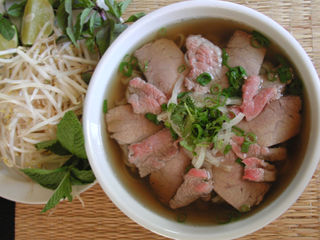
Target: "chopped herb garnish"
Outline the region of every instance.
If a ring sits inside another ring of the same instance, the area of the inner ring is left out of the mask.
[[[123,75],[127,77],[131,77],[133,69],[132,65],[127,62],[121,62],[119,68],[119,70]]]
[[[247,76],[247,74],[244,68],[240,66],[232,67],[231,68],[228,64],[228,60],[229,56],[226,51],[227,50],[223,49],[222,56],[222,65],[227,67],[229,69],[226,73],[230,86],[227,88],[223,89],[223,94],[227,97],[232,97],[236,96],[237,97],[241,97],[242,95],[242,86],[244,83],[244,81]]]
[[[191,92],[180,92],[177,97],[179,99],[183,98],[185,96]]]
[[[181,212],[177,214],[177,221],[180,223],[184,223],[187,219],[187,213],[183,212]]]
[[[103,105],[103,113],[107,113],[108,111],[108,105],[107,100],[104,100]]]
[[[165,36],[167,32],[167,28],[164,27],[159,29],[158,34],[163,37]]]
[[[166,103],[163,103],[161,106],[162,111],[167,111],[168,108]]]
[[[241,152],[246,153],[248,153],[250,145],[252,144],[248,142],[243,142],[243,144],[241,146]]]
[[[174,140],[177,140],[179,136],[178,135],[173,129],[170,125],[169,131],[170,130],[171,135]]]
[[[250,205],[246,204],[243,204],[239,209],[239,211],[243,213],[246,212],[250,211],[251,208]]]
[[[181,73],[185,71],[186,70],[186,66],[183,64],[184,65],[180,65],[178,68],[178,73]]]
[[[262,34],[256,31],[254,31],[252,32],[251,45],[256,48],[260,48],[265,47],[265,48],[269,47],[270,43],[270,40],[267,38]]]
[[[202,86],[204,86],[208,84],[213,78],[211,74],[206,72],[205,72],[201,74],[196,78],[196,81]]]
[[[213,84],[210,89],[210,93],[216,95],[221,95],[222,93],[222,88],[220,84]]]
[[[249,132],[245,134],[245,142],[250,142],[248,143],[252,144],[256,143],[257,139],[257,137],[254,133],[250,132]]]
[[[244,136],[245,135],[245,131],[238,127],[234,126],[232,128],[232,132],[233,132],[238,136]]]
[[[245,164],[243,163],[241,158],[238,158],[234,161],[237,163],[244,167],[245,167]]]
[[[145,116],[147,119],[157,125],[161,124],[160,123],[157,118],[157,115],[156,115],[152,113],[146,113]]]
[[[225,156],[227,154],[228,154],[232,147],[229,143],[228,146],[227,144],[223,152]]]

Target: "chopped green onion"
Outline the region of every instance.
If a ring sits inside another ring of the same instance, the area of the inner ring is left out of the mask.
[[[178,135],[173,129],[170,125],[169,131],[170,130],[171,135],[174,140],[177,140],[179,136]]]
[[[178,213],[177,217],[177,221],[180,223],[184,223],[186,221],[187,217],[187,213],[183,212],[179,212],[181,213]]]
[[[121,62],[119,68],[120,71],[124,76],[129,77],[132,75],[133,67],[132,65],[127,62]]]
[[[250,205],[246,204],[242,204],[244,205],[240,206],[239,211],[242,212],[246,212],[250,211],[251,208]]]
[[[262,34],[256,31],[254,31],[252,32],[251,45],[256,48],[269,47],[270,43],[270,40],[267,38]]]
[[[250,132],[248,132],[247,134],[246,132],[244,139],[245,137],[245,142],[247,142],[251,144],[252,144],[256,143],[257,139],[257,137],[254,133]]]
[[[129,64],[131,64],[133,68],[137,67],[138,65],[138,60],[135,56],[131,56],[129,60]]]
[[[228,62],[229,56],[224,47],[222,50],[222,65],[228,67],[226,68],[230,68],[227,62]]]
[[[229,143],[228,146],[227,144],[223,152],[225,156],[227,154],[228,154],[232,147]]]
[[[167,111],[167,104],[165,103],[164,102],[161,106],[162,111]]]
[[[146,113],[145,116],[147,119],[157,125],[161,124],[160,123],[157,118],[157,115],[150,113]]]
[[[107,113],[108,111],[108,107],[107,100],[104,100],[103,105],[103,113]]]
[[[245,131],[238,127],[234,126],[232,126],[232,132],[233,132],[238,136],[244,136],[245,135]]]
[[[241,146],[241,152],[246,153],[248,153],[249,149],[249,148],[251,144],[250,142],[245,142],[247,141],[243,142],[243,144]]]
[[[159,32],[159,35],[163,37],[164,36],[165,36],[167,32],[167,28],[163,27],[164,28],[159,29],[158,34]]]
[[[213,84],[210,89],[210,93],[214,95],[220,95],[222,92],[222,88],[220,84]]]
[[[203,130],[201,126],[198,124],[194,124],[192,127],[192,132],[194,136],[198,139],[199,139],[201,138],[203,134]]]
[[[181,141],[180,140],[179,144],[186,149],[192,152],[193,152],[194,148],[194,147],[189,145],[185,139]]]
[[[241,158],[238,158],[234,161],[237,163],[244,167],[245,167],[245,164],[243,163]]]
[[[180,92],[177,97],[179,99],[183,98],[185,96],[191,92]]]
[[[270,70],[267,74],[267,79],[272,82],[276,81],[277,79],[277,74],[271,71]]]
[[[178,69],[178,73],[181,73],[185,71],[186,70],[186,66],[183,64],[179,66]]]
[[[185,174],[189,172],[189,170],[193,168],[193,166],[194,165],[190,164],[185,168],[184,174],[185,172]]]
[[[211,74],[206,72],[205,72],[201,74],[196,78],[196,81],[202,86],[204,86],[208,84],[213,78]]]

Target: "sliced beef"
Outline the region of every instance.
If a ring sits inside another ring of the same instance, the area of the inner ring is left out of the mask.
[[[195,81],[198,76],[203,73],[206,72],[212,75],[215,81],[219,79],[221,74],[221,66],[222,60],[221,53],[221,49],[208,40],[204,38],[199,35],[190,35],[186,40],[187,56],[189,65],[191,69],[185,80],[185,85],[188,90],[193,89],[198,92],[209,92],[211,83],[206,86],[202,86]]]
[[[244,141],[244,137],[240,136],[233,136],[232,139],[231,144],[233,152],[240,158],[243,159],[251,157],[255,157],[262,158],[265,160],[272,161],[278,161],[286,159],[287,155],[287,153],[286,148],[282,147],[274,148],[270,148],[261,146],[258,144],[251,144],[247,153],[243,153],[241,150],[241,147]]]
[[[257,137],[257,143],[262,146],[272,146],[283,142],[289,139],[299,133],[301,121],[300,111],[301,109],[301,101],[300,97],[296,96],[286,96],[274,101],[267,105],[263,111],[253,120],[248,122],[243,120],[237,126],[247,132],[253,132]]]
[[[227,45],[226,51],[229,55],[228,64],[231,67],[241,66],[245,69],[248,76],[257,76],[259,73],[266,51],[266,48],[256,48],[251,45],[251,41],[252,35],[242,31],[238,30],[233,34]],[[229,85],[228,80],[225,74],[228,70],[226,67],[223,67],[222,72],[222,76],[221,83],[222,87],[228,87]]]
[[[276,180],[276,170],[274,166],[260,159],[253,157],[249,158],[247,158],[242,161],[245,165],[243,179],[252,181],[257,182],[271,182]]]
[[[117,140],[119,144],[130,144],[138,142],[150,136],[160,130],[162,126],[158,126],[154,124],[147,119],[141,114],[135,114],[132,109],[131,105],[123,105],[110,109],[106,115],[106,119],[107,127],[108,131],[111,133],[111,137]]]
[[[217,167],[213,166],[212,176],[213,180],[213,190],[227,202],[234,207],[240,211],[243,206],[251,207],[259,204],[262,200],[265,194],[268,190],[271,184],[265,183],[260,183],[248,181],[243,179],[244,168],[234,160],[238,159],[235,154],[231,151],[225,156],[225,159],[223,165],[231,166],[230,171],[223,170],[222,166]]]
[[[139,49],[135,51],[134,55],[138,60],[140,65],[149,83],[152,84],[162,91],[166,96],[170,96],[175,83],[181,75],[178,71],[178,68],[183,65],[186,66],[183,53],[176,45],[172,40],[164,39],[160,39],[153,42],[148,43]],[[186,73],[187,71],[182,72]]]
[[[185,173],[186,168],[190,163],[191,160],[185,153],[181,148],[177,153],[171,160],[166,163],[164,167],[159,170],[155,171],[150,174],[149,180],[151,187],[154,191],[158,197],[161,202],[168,204],[170,199],[172,198],[183,181],[183,177]]]
[[[259,115],[270,100],[276,99],[278,93],[277,89],[273,87],[265,88],[258,92],[261,81],[260,77],[256,76],[251,76],[246,79],[246,80],[243,86],[242,87],[243,97],[243,101],[241,106],[240,107],[241,110],[245,115],[247,121],[250,121]]]
[[[178,189],[174,197],[170,200],[169,204],[172,209],[183,207],[188,205],[199,198],[208,194],[212,191],[212,183],[210,179],[210,175],[207,170],[203,169],[199,169],[193,168],[188,171],[188,172],[184,177],[184,181],[180,187]]]
[[[135,164],[139,171],[140,176],[144,177],[151,173],[151,172],[156,171],[160,169],[165,166],[166,162],[170,161],[175,155],[178,151],[178,147],[174,146],[174,142],[170,132],[168,129],[164,129],[149,137],[138,143],[129,146],[129,151],[128,158],[129,162]]]
[[[132,106],[134,112],[140,114],[144,114],[149,112],[155,114],[159,114],[161,111],[161,104],[166,103],[168,100],[164,93],[159,90],[158,88],[151,84],[147,83],[140,78],[137,77],[129,81],[128,91],[128,95],[127,97],[128,101]]]

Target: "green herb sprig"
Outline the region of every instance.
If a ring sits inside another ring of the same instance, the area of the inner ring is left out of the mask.
[[[252,46],[256,48],[264,48],[262,47],[266,48],[269,47],[270,43],[270,40],[262,34],[260,32],[256,31],[252,31],[251,35],[252,33],[251,42],[250,40],[251,46]]]
[[[76,115],[73,111],[68,111],[57,126],[57,139],[43,142],[36,144],[36,148],[40,150],[44,149],[59,155],[70,155],[69,160],[61,167],[51,170],[27,168],[20,170],[34,181],[38,183],[42,186],[51,189],[55,191],[41,212],[44,212],[56,206],[61,200],[66,198],[70,201],[72,201],[72,185],[83,185],[91,183],[95,180],[95,177],[88,162],[85,150],[83,133],[81,124]]]

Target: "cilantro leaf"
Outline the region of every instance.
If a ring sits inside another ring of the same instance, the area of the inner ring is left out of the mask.
[[[42,211],[43,212],[45,212],[50,209],[55,207],[60,201],[62,199],[68,198],[69,201],[72,201],[72,194],[71,196],[72,189],[70,177],[70,172],[68,171],[69,172],[65,172],[65,174],[59,185],[47,203]]]
[[[82,130],[81,124],[76,115],[73,111],[68,111],[64,116],[60,122],[57,126],[57,138],[61,145],[71,153],[76,156],[82,159],[86,159],[87,158],[84,145],[84,138]]]
[[[11,40],[14,36],[16,32],[16,31],[13,24],[6,18],[1,14],[0,15],[0,34],[7,40]]]
[[[68,169],[64,168],[59,168],[52,170],[40,169],[24,168],[26,169],[21,169],[21,171],[31,178],[34,181],[38,183],[42,186],[53,190],[57,188],[64,177]]]
[[[23,1],[19,2],[21,3],[16,3],[12,4],[10,8],[9,8],[7,12],[8,14],[9,15],[13,17],[19,17],[23,15],[24,9],[27,1],[25,0]]]

